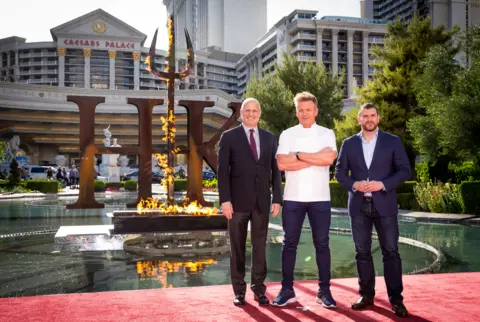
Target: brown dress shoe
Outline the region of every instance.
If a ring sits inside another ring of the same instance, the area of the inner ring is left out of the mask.
[[[255,294],[254,296],[254,300],[258,302],[260,306],[261,305],[270,305],[269,300],[266,296],[265,294]]]
[[[236,294],[234,301],[233,299],[233,304],[236,306],[244,306],[246,304],[245,300],[245,296],[242,294],[238,294],[237,296]]]
[[[402,317],[408,317],[409,315],[407,310],[403,303],[399,302],[401,303],[392,303],[392,309],[395,313],[397,316]]]
[[[366,308],[367,306],[375,304],[373,298],[369,298],[365,296],[361,296],[356,302],[352,304],[351,308],[354,310],[362,310]]]

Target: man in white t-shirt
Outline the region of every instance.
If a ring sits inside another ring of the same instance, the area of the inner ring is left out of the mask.
[[[277,163],[280,170],[285,171],[286,182],[282,215],[282,223],[285,235],[282,250],[282,288],[272,305],[281,306],[296,302],[295,293],[293,289],[294,271],[297,249],[306,213],[308,216],[315,248],[319,279],[319,288],[316,301],[328,308],[336,308],[336,303],[330,292],[330,265],[329,232],[331,217],[331,211],[329,181],[329,167],[334,161],[337,156],[335,134],[331,130],[316,124],[315,120],[318,113],[318,106],[316,97],[307,91],[295,95],[294,101],[299,124],[286,130],[281,134],[277,154]]]

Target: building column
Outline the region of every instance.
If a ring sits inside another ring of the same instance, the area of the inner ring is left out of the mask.
[[[354,31],[352,30],[348,30],[347,33],[347,81],[348,79],[347,85],[348,97],[352,96],[354,92],[353,73],[353,39]]]
[[[57,48],[57,55],[59,60],[59,64],[58,79],[59,80],[58,85],[60,87],[65,87],[65,61],[66,49],[64,48]]]
[[[115,88],[115,65],[116,53],[118,53],[114,50],[108,50],[109,60],[109,88],[112,90],[116,89]]]
[[[363,32],[363,36],[362,47],[363,45],[362,54],[362,67],[363,85],[364,87],[369,80],[369,44],[368,42],[369,32],[365,31]]]
[[[336,74],[338,74],[338,30],[332,29],[332,77]]]
[[[261,79],[262,77],[262,69],[263,71],[262,62],[262,58],[260,54],[258,54],[256,58],[257,58],[257,74],[258,79]]]
[[[15,52],[15,59],[14,74],[14,78],[15,82],[18,82],[20,79],[19,59],[19,54],[18,50],[16,51]]]
[[[140,86],[140,66],[141,52],[134,52],[133,51],[132,56],[134,63],[134,90],[139,90]]]
[[[11,52],[9,51],[7,51],[7,67],[10,67],[11,65],[10,61],[11,59]]]
[[[84,88],[89,88],[91,87],[90,80],[90,67],[91,51],[93,51],[89,48],[85,48],[83,49],[84,57]]]
[[[317,36],[316,43],[316,47],[317,63],[319,63],[323,61],[323,28],[318,28],[317,26],[317,33],[316,38]]]

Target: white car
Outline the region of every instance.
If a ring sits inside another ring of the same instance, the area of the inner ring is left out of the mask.
[[[47,174],[46,172],[49,167],[50,166],[28,166],[29,174],[29,178],[33,180],[40,180],[47,179]],[[56,169],[52,167],[53,174],[52,178],[56,179]]]

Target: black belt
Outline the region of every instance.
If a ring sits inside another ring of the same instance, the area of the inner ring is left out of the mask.
[[[372,196],[364,196],[364,199],[368,201],[369,201],[373,200]]]

